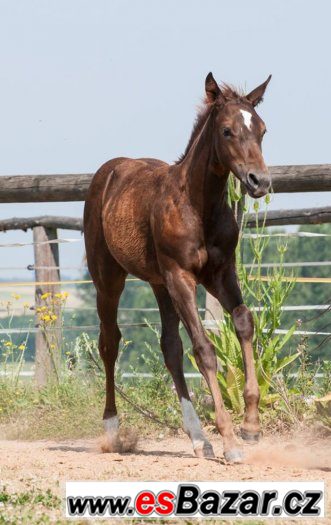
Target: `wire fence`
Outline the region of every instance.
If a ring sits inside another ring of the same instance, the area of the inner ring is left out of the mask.
[[[65,279],[56,281],[36,281],[32,280],[20,281],[0,281],[0,290],[7,288],[34,287],[44,285],[72,286],[77,285],[90,285],[94,282],[89,279]],[[325,267],[331,266],[331,261],[300,261],[281,263],[245,264],[245,268],[273,268],[281,266],[286,268]],[[75,270],[83,273],[87,271],[85,264],[78,266],[63,266],[59,265],[47,266],[39,266],[32,264],[25,265],[0,267],[0,271],[18,270],[31,272],[40,269]],[[273,233],[260,234],[248,233],[242,234],[245,239],[260,237],[305,238],[323,237],[328,238],[331,234],[323,233],[301,232]],[[287,312],[312,311],[319,311],[318,315],[300,322],[306,323],[331,311],[331,305],[329,300],[326,304],[306,305],[293,305],[283,306],[282,310]],[[25,246],[32,246],[36,244],[65,244],[82,242],[84,238],[58,238],[40,242],[20,242],[0,244],[0,248],[19,248]],[[285,276],[281,279],[288,282],[331,284],[331,277]],[[0,328],[0,334],[37,333],[43,330],[37,326],[22,326],[24,327]],[[100,329],[98,324],[76,325],[71,324],[62,326],[62,331],[81,332],[96,332]],[[144,322],[119,322],[119,328],[134,328],[152,326],[160,326],[160,321]],[[301,336],[310,336],[310,335],[327,337],[331,336],[331,332],[326,330],[298,330],[292,335]],[[158,308],[146,308],[120,307],[119,312],[136,312],[145,313],[158,312]],[[215,320],[204,320],[203,325],[209,329],[215,329],[219,322]],[[133,277],[128,277],[126,282],[144,286],[149,284]],[[79,305],[79,310],[95,312],[97,307],[83,305]],[[275,334],[284,334],[288,330],[280,328],[274,331]],[[271,280],[267,274],[257,278],[263,281]],[[75,311],[78,307],[66,307],[66,311]],[[29,312],[31,316],[35,315],[35,310],[31,307]],[[199,308],[201,314],[206,312],[206,308]],[[0,308],[0,312],[6,313],[7,308]],[[250,274],[249,279],[254,280],[256,276]],[[49,327],[49,331],[56,331],[59,329]],[[253,307],[252,311],[259,311],[259,307]],[[19,308],[13,308],[12,312],[17,312]]]
[[[276,268],[281,266],[285,268],[290,267],[316,267],[331,266],[331,261],[309,261],[301,262],[285,262],[280,265],[280,263],[273,263],[271,262],[259,264],[244,264],[243,266],[246,268]],[[60,270],[74,270],[83,272],[87,271],[87,267],[82,265],[80,266],[36,266],[33,264],[29,264],[26,266],[0,266],[0,271],[15,271],[19,270],[23,271],[30,270],[28,271],[43,270],[51,270],[55,269]]]

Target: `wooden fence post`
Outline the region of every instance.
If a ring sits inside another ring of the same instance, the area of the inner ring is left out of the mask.
[[[52,297],[60,291],[60,284],[37,284],[35,290],[36,321],[40,329],[36,334],[35,345],[35,379],[38,386],[42,387],[50,380],[57,379],[59,371],[61,352],[61,308],[59,304],[53,304]],[[59,269],[53,267],[59,267],[59,247],[57,242],[49,243],[49,241],[57,240],[57,230],[53,228],[45,228],[42,226],[33,227],[35,278],[36,282],[48,282],[60,281],[60,274]],[[43,294],[52,294],[47,297]],[[45,316],[45,319],[40,319],[41,316]]]

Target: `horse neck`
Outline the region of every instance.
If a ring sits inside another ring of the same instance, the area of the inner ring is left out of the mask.
[[[214,133],[213,118],[210,114],[203,128],[191,148],[188,154],[179,165],[180,169],[180,177],[181,185],[185,187],[192,206],[196,209],[203,220],[208,220],[209,216],[212,212],[215,203],[221,204],[226,202],[226,189],[229,172],[220,162],[217,158],[214,148],[213,137]]]

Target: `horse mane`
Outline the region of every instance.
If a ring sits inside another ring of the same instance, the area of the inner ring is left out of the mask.
[[[194,123],[190,138],[183,154],[181,154],[175,164],[181,163],[186,157],[192,145],[197,137],[201,131],[209,116],[215,106],[215,103],[211,103],[205,98],[202,104],[198,109],[197,115]],[[221,87],[222,94],[227,102],[231,100],[241,102],[245,102],[245,95],[244,91],[240,88],[235,88],[234,86],[227,84],[222,84]]]

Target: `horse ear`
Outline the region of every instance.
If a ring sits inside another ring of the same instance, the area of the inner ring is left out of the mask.
[[[261,102],[262,102],[265,91],[269,82],[270,82],[272,75],[269,75],[269,76],[266,81],[249,93],[246,97],[251,104],[255,107],[257,105]]]
[[[211,72],[209,72],[205,80],[205,88],[207,100],[208,103],[212,103],[221,95],[221,91]]]

